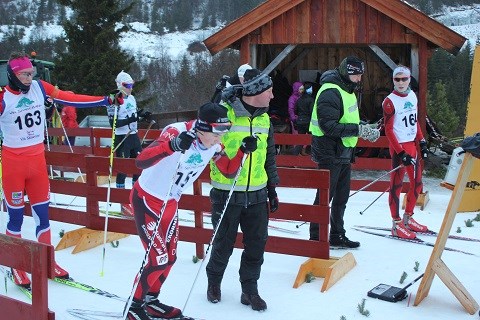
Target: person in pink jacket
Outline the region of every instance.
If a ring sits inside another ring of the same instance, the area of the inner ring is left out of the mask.
[[[297,116],[295,113],[295,106],[297,101],[300,97],[302,94],[304,90],[303,83],[301,82],[297,81],[293,83],[292,88],[293,90],[291,95],[288,100],[288,108],[289,120],[291,121],[292,129],[292,133],[297,133],[296,128],[296,124]]]

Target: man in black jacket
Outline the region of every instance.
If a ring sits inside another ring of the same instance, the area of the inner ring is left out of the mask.
[[[356,57],[351,56],[344,59],[337,69],[325,72],[321,78],[321,87],[315,100],[310,127],[312,134],[312,159],[318,164],[318,168],[330,170],[330,200],[331,204],[330,221],[330,243],[331,247],[356,248],[360,246],[359,242],[349,240],[345,235],[344,222],[344,214],[350,191],[351,169],[351,163],[354,158],[354,151],[358,137],[372,141],[377,140],[380,135],[379,130],[368,125],[360,125],[360,120],[357,99],[354,92],[355,88],[360,82],[365,69],[363,61]],[[310,240],[319,240],[319,226],[315,223],[310,223]],[[318,190],[314,203],[319,204]]]
[[[239,148],[248,155],[237,179],[227,177],[219,175],[219,171],[215,164],[211,162],[211,180],[212,188],[210,192],[212,207],[212,222],[217,231],[213,242],[211,255],[206,270],[208,279],[207,300],[213,303],[221,302],[221,283],[230,257],[234,248],[238,227],[242,230],[244,248],[240,264],[239,275],[242,291],[240,302],[245,305],[250,305],[253,310],[262,311],[267,309],[267,304],[259,295],[257,283],[259,279],[264,258],[265,247],[268,236],[268,227],[269,213],[278,210],[279,203],[275,187],[279,182],[275,158],[275,144],[273,138],[273,128],[267,113],[269,102],[273,98],[271,77],[255,69],[250,69],[245,72],[245,80],[242,86],[243,90],[240,98],[234,95],[225,98],[222,104],[228,111],[228,117],[232,123],[231,132],[224,135],[222,141],[225,147],[225,151],[230,158],[234,148]],[[235,189],[228,199],[229,193],[233,185]]]

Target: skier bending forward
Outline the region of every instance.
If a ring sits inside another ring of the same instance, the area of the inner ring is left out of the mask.
[[[175,123],[165,127],[158,139],[140,153],[136,159],[136,166],[143,170],[138,180],[133,187],[130,196],[130,201],[133,208],[138,233],[146,251],[153,234],[157,220],[161,218],[159,227],[143,271],[135,281],[139,281],[128,313],[128,320],[148,320],[154,318],[177,319],[192,319],[182,315],[182,310],[161,303],[158,298],[162,286],[176,260],[176,251],[179,231],[177,210],[179,200],[184,190],[192,185],[207,165],[211,159],[225,176],[234,178],[239,168],[244,154],[253,152],[251,143],[243,143],[234,157],[230,160],[224,151],[224,146],[220,143],[222,136],[230,129],[231,124],[227,116],[227,109],[217,103],[206,103],[199,108],[197,120]],[[165,201],[164,211],[160,212]]]

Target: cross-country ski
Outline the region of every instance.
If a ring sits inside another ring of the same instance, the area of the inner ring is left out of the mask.
[[[390,234],[376,233],[378,232],[369,231],[364,229],[353,227],[351,228],[353,229],[368,234],[386,238],[396,240],[404,241],[412,243],[417,244],[433,247],[434,247],[434,243],[428,242],[421,239],[417,237],[418,238],[412,239],[406,239],[398,237],[396,237]],[[452,248],[448,247],[445,247],[445,250],[455,252],[462,253],[468,255],[477,256],[476,254],[457,249]]]
[[[123,319],[123,315],[121,312],[107,311],[102,311],[82,309],[67,309],[68,313],[78,318],[90,320],[91,319],[98,319],[98,317],[113,319]],[[180,317],[168,318],[168,320],[206,320],[201,318],[195,318],[187,316],[182,316]],[[159,318],[151,317],[152,320],[167,320],[167,318]]]
[[[28,298],[31,300],[32,298],[32,290],[31,285],[27,286],[25,286],[19,285],[15,283],[14,277],[11,271],[2,266],[0,266],[0,270],[4,275],[4,277],[7,281],[7,279],[12,282],[15,286],[17,288]],[[8,283],[5,283],[5,289],[7,284]]]
[[[91,293],[99,295],[105,297],[110,298],[124,302],[126,302],[126,299],[114,294],[87,284],[77,281],[72,278],[68,278],[68,279],[56,277],[54,280],[56,282],[62,284],[81,290]]]
[[[448,235],[448,238],[451,239],[466,241],[476,242],[480,242],[480,239],[462,236],[454,235]],[[361,225],[356,225],[353,227],[359,228],[373,230],[386,231],[390,231],[391,229],[392,228],[382,227],[373,226]],[[437,232],[429,230],[425,232],[417,232],[419,231],[415,232],[420,235],[434,236],[438,236],[438,232]]]

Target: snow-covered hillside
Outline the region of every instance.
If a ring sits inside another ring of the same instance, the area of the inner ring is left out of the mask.
[[[200,29],[200,19],[196,19],[194,25],[190,31],[180,33],[178,32],[168,33],[161,35],[151,31],[146,23],[140,22],[129,23],[130,30],[123,35],[120,42],[121,47],[134,56],[138,62],[145,62],[167,54],[174,61],[178,61],[187,51],[188,45],[194,42],[203,40],[220,29],[224,25],[220,25],[214,28]],[[432,17],[470,40],[473,47],[480,38],[480,4],[469,6],[445,7],[443,14],[435,14]],[[54,21],[48,21],[39,26],[25,26],[24,34],[22,38],[22,43],[27,43],[32,39],[53,39],[62,35],[63,31],[62,27]],[[0,25],[0,42],[4,39],[6,33],[13,28],[11,25]]]

